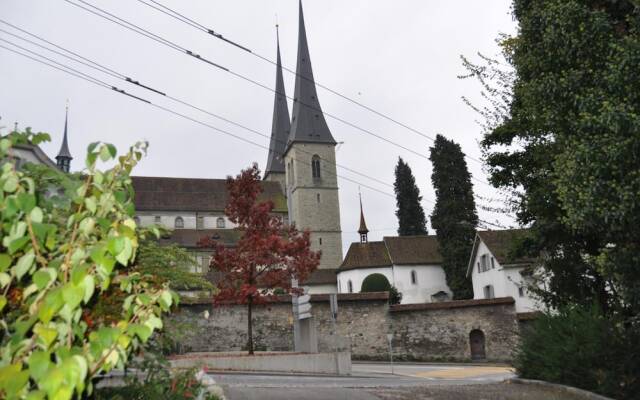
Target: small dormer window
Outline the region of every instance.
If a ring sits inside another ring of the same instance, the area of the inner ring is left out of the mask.
[[[225,228],[225,222],[224,218],[220,217],[216,219],[216,227],[219,228]]]
[[[176,216],[174,225],[175,229],[183,229],[184,227],[184,221],[182,217],[177,217]]]

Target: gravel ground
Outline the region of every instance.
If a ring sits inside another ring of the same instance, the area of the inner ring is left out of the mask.
[[[367,391],[383,400],[583,400],[585,398],[566,393],[561,393],[556,390],[530,385],[501,383],[498,384],[464,385],[452,386],[431,386],[400,388],[381,388]]]

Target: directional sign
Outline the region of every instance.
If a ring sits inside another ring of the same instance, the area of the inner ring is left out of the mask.
[[[310,295],[304,294],[300,296],[293,296],[292,299],[293,308],[294,316],[299,320],[311,318],[311,312]]]

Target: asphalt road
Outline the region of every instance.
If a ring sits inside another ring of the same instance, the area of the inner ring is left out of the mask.
[[[352,376],[305,376],[297,375],[213,373],[211,375],[224,390],[228,400],[269,400],[273,399],[320,400],[328,399],[379,400],[373,393],[379,388],[408,388],[432,385],[457,385],[499,382],[514,376],[508,367],[490,366],[415,364],[394,364],[394,375],[389,364],[371,363],[353,363]]]

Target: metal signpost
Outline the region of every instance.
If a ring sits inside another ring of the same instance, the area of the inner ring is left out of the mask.
[[[387,338],[389,345],[389,351],[391,370],[391,372],[392,376],[394,374],[393,357],[393,350],[392,346],[393,334],[387,334]]]
[[[292,301],[294,321],[294,347],[296,352],[316,353],[318,348],[317,337],[314,320],[311,311],[310,295],[307,293],[308,289],[304,288],[303,294],[299,296],[292,296]],[[292,279],[292,287],[297,288],[298,284],[297,280]]]

